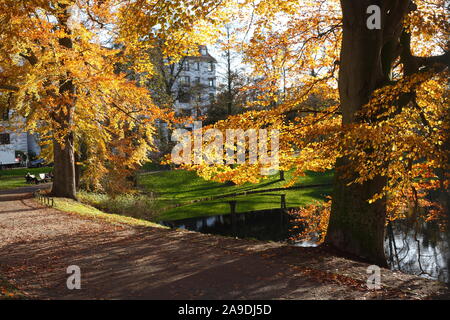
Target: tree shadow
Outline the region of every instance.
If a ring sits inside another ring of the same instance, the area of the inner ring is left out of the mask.
[[[295,270],[287,270],[276,263],[263,258],[259,253],[248,254],[237,246],[232,247],[234,254],[227,253],[221,248],[196,242],[196,237],[190,239],[165,231],[152,232],[148,229],[132,237],[124,237],[118,240],[116,233],[107,233],[102,235],[88,234],[79,234],[72,237],[54,237],[26,243],[15,243],[1,249],[8,254],[3,257],[0,271],[9,278],[14,278],[18,287],[39,298],[62,299],[272,299],[282,297],[310,297],[311,292],[320,288],[320,284],[295,274]],[[82,282],[82,290],[69,291],[66,286],[67,275],[66,268],[74,264],[81,268]],[[281,271],[286,272],[287,277],[280,275]]]

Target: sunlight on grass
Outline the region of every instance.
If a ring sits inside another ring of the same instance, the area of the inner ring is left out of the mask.
[[[286,203],[288,208],[296,208],[305,206],[315,201],[324,199],[327,195],[331,194],[331,187],[325,187],[323,188],[314,188],[298,190],[289,190],[278,192],[270,192],[270,194],[259,194],[244,196],[232,197],[224,199],[201,202],[182,206],[166,210],[158,216],[159,221],[166,220],[174,220],[205,216],[229,214],[230,210],[229,201],[233,200],[237,201],[236,212],[239,213],[270,209],[281,208],[281,194],[286,194]]]
[[[285,187],[287,183],[292,176],[292,172],[286,172],[286,181],[280,181],[278,175],[269,177],[256,184],[247,183],[242,185],[229,185],[205,180],[195,174],[195,172],[182,170],[172,170],[151,174],[147,174],[139,176],[138,183],[146,192],[155,192],[159,200],[170,200],[175,203],[179,203],[204,197],[210,197],[219,195],[235,193],[253,190],[261,190]],[[331,183],[333,175],[332,171],[321,173],[310,172],[305,176],[300,178],[295,184],[295,186]]]
[[[23,177],[1,177],[0,180],[0,190],[6,190],[13,189],[21,187],[24,187],[28,185]]]
[[[76,214],[81,216],[87,218],[106,221],[115,224],[125,224],[135,226],[153,227],[162,228],[166,228],[162,226],[148,221],[125,216],[122,215],[105,213],[91,206],[69,199],[59,198],[55,198],[55,208],[62,211]]]
[[[160,209],[160,213],[155,220],[174,220],[194,217],[225,214],[230,213],[228,201],[237,199],[237,212],[244,212],[280,208],[280,195],[285,193],[287,206],[292,208],[304,206],[318,200],[324,200],[331,192],[331,186],[324,186],[312,188],[276,191],[269,191],[265,194],[251,194],[244,196],[232,197],[216,200],[202,201],[198,203],[189,203],[196,200],[204,200],[218,196],[251,191],[260,191],[286,187],[287,183],[292,176],[292,172],[285,172],[286,181],[280,181],[278,175],[269,177],[256,184],[249,183],[238,186],[204,180],[194,172],[181,170],[174,170],[148,174],[144,174],[140,176],[138,181],[141,188],[148,193],[152,193],[156,200],[156,207]],[[310,172],[296,182],[294,186],[305,186],[331,183],[333,175],[332,170],[321,173]],[[177,204],[182,206],[174,208]]]

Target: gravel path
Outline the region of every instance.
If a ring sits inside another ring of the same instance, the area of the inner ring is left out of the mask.
[[[411,299],[448,298],[446,288],[440,283],[386,270],[382,271],[383,290],[368,291],[365,284],[367,264],[359,263],[335,256],[321,248],[299,248],[276,243],[269,243],[212,236],[192,232],[151,228],[139,228],[84,219],[77,215],[43,207],[31,199],[0,201],[0,274],[30,297],[42,299]],[[66,284],[67,277],[66,268],[74,264],[81,268],[82,290],[68,290]]]
[[[31,198],[33,193],[39,190],[49,190],[51,187],[51,183],[45,183],[47,184],[32,185],[25,187],[7,190],[0,190],[0,202],[3,201],[7,201],[25,199]]]

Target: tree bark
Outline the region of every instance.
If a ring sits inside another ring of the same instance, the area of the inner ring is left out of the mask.
[[[403,18],[407,11],[409,1],[403,0],[395,1],[341,0],[343,15],[343,38],[340,62],[339,87],[340,99],[344,125],[355,123],[363,120],[357,118],[356,114],[369,100],[375,90],[389,83],[393,60],[399,55],[397,53]],[[384,234],[386,218],[386,199],[381,199],[371,204],[367,201],[375,194],[380,192],[386,184],[386,178],[379,176],[362,184],[347,185],[352,179],[348,177],[344,179],[344,173],[355,179],[356,173],[351,170],[352,163],[344,158],[337,160],[332,206],[328,230],[325,242],[330,245],[344,252],[361,257],[380,266],[387,266],[384,248]],[[368,30],[366,9],[372,4],[378,4],[381,8],[381,16],[382,26],[380,30]]]
[[[78,152],[74,152],[75,170],[75,185],[77,192],[80,188],[81,171],[81,167],[79,164],[80,160],[80,156]]]
[[[64,140],[64,145],[62,145],[55,140],[53,144],[54,148],[54,176],[51,194],[56,197],[61,197],[73,199],[76,199],[76,183],[74,149],[74,141],[73,134],[68,134]]]
[[[73,116],[75,109],[73,99],[72,102],[65,105],[67,109],[67,113],[60,109],[54,116],[56,121],[60,126],[59,130],[63,132],[62,142],[55,137],[53,142],[54,164],[54,176],[51,194],[56,197],[62,197],[77,200],[76,194],[77,188],[77,183],[75,163],[74,133],[72,129],[73,121]],[[75,94],[75,86],[71,80],[64,81],[61,81],[60,94],[67,92],[71,94]]]
[[[60,81],[59,94],[69,96],[69,102],[64,104],[60,110],[54,112],[54,119],[59,125],[58,130],[64,133],[61,140],[54,137],[53,148],[54,146],[54,176],[51,194],[56,197],[64,197],[76,200],[76,178],[74,146],[74,133],[72,129],[73,121],[73,116],[75,109],[75,86],[68,71],[66,78]],[[57,3],[62,10],[58,17],[58,21],[69,36],[71,33],[67,23],[70,16],[69,5],[64,3]],[[59,39],[59,45],[69,49],[73,49],[73,40],[68,36]],[[62,111],[64,106],[67,111]]]

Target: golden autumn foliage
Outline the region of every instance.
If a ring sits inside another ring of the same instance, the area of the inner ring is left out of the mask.
[[[13,112],[13,121],[16,125],[25,119],[22,129],[39,134],[44,145],[44,152],[51,162],[55,142],[64,149],[70,140],[74,138],[74,147],[80,163],[85,168],[82,180],[88,188],[101,189],[112,192],[119,192],[128,188],[126,179],[147,157],[148,153],[154,149],[155,121],[159,119],[169,120],[172,115],[154,104],[148,90],[138,81],[130,79],[121,66],[127,66],[134,71],[151,77],[153,67],[147,58],[149,49],[160,44],[159,40],[164,39],[162,49],[165,54],[176,59],[204,41],[208,34],[206,25],[213,25],[216,17],[207,15],[215,5],[214,1],[193,1],[190,6],[183,1],[162,2],[158,1],[81,0],[34,0],[30,1],[0,0],[0,90],[2,97],[12,96],[7,105]],[[59,175],[66,175],[62,170]]]
[[[114,22],[112,8],[113,1],[0,1],[0,9],[0,35],[2,44],[0,49],[2,90],[10,86],[14,95],[14,101],[10,106],[14,113],[14,117],[26,119],[25,129],[39,134],[47,147],[46,151],[50,161],[53,148],[52,140],[64,145],[65,136],[74,135],[76,152],[83,155],[82,164],[87,168],[83,177],[87,185],[94,188],[100,188],[102,179],[109,173],[114,176],[104,186],[109,190],[113,190],[122,185],[123,178],[145,159],[148,151],[152,149],[153,121],[160,116],[160,110],[154,106],[146,89],[138,87],[123,74],[116,72],[116,65],[119,61],[119,51],[103,45],[100,32],[100,25]],[[63,91],[64,85],[70,84],[73,89]],[[62,120],[60,115],[70,116],[70,121]]]
[[[357,174],[348,177],[352,184],[361,184],[380,176],[386,178],[386,184],[381,193],[377,193],[367,200],[371,203],[387,197],[388,219],[400,218],[409,209],[422,213],[425,220],[441,217],[446,205],[429,196],[436,191],[447,192],[450,180],[449,138],[450,108],[449,98],[448,41],[450,35],[449,12],[443,0],[419,1],[404,20],[402,38],[403,52],[394,62],[388,84],[375,91],[369,102],[355,116],[357,120],[350,124],[343,124],[339,101],[338,80],[342,34],[342,14],[339,1],[249,1],[242,3],[240,18],[243,33],[250,30],[247,43],[235,43],[235,49],[241,49],[246,63],[251,65],[254,74],[260,80],[255,86],[261,89],[262,95],[251,107],[259,106],[259,110],[232,117],[211,126],[224,132],[230,128],[280,130],[279,156],[281,170],[294,169],[298,177],[308,170],[319,171],[333,168],[338,158],[349,159],[347,171]],[[204,163],[184,167],[198,172],[202,177],[219,181],[232,181],[236,183],[254,182],[264,178],[260,173],[261,164],[223,165],[211,165]],[[321,225],[319,232],[323,232],[324,222],[317,223],[317,205],[299,214],[304,218],[310,216],[314,226]],[[336,105],[319,108],[310,104],[310,96],[321,96],[322,101],[334,101]],[[412,57],[418,68],[413,71],[409,61]],[[286,115],[293,113],[297,115],[294,120]]]
[[[295,241],[299,240],[306,241],[313,241],[317,243],[321,243],[324,241],[328,226],[331,209],[331,200],[323,203],[317,202],[300,209],[291,211],[290,214],[294,219],[292,230],[293,235],[290,240]]]
[[[445,208],[427,196],[435,190],[449,190],[449,122],[448,41],[450,34],[449,14],[445,0],[417,0],[405,16],[400,18],[402,34],[396,40],[393,61],[385,56],[388,79],[370,94],[370,100],[356,113],[343,108],[339,88],[339,73],[342,69],[341,49],[344,36],[342,1],[332,0],[218,1],[210,0],[170,1],[148,0],[28,0],[0,0],[0,90],[5,94],[14,93],[14,101],[9,101],[18,116],[25,117],[27,129],[41,134],[43,139],[61,141],[73,133],[77,152],[87,155],[82,161],[86,167],[84,179],[90,187],[99,188],[105,176],[110,175],[106,189],[117,192],[126,185],[122,180],[144,160],[151,149],[155,120],[167,118],[168,111],[156,106],[140,79],[131,81],[118,66],[125,65],[135,73],[151,77],[155,72],[155,64],[147,56],[155,49],[174,64],[185,55],[194,55],[199,44],[214,43],[225,23],[234,23],[240,37],[232,35],[232,50],[239,50],[257,81],[247,89],[257,89],[260,95],[248,105],[252,111],[230,117],[202,130],[217,129],[225,135],[228,129],[263,129],[279,131],[279,161],[281,170],[295,170],[295,176],[302,176],[307,170],[320,171],[334,168],[338,159],[347,159],[349,185],[361,185],[379,176],[387,181],[381,191],[371,196],[369,202],[387,198],[388,219],[400,218],[407,208],[426,207],[424,220],[438,217]],[[264,163],[250,163],[231,165],[224,163],[209,164],[204,162],[183,166],[208,179],[240,183],[260,181]],[[390,12],[385,15],[395,16],[400,11]],[[319,102],[312,103],[313,97],[319,97]],[[407,3],[399,0],[385,3]]]

